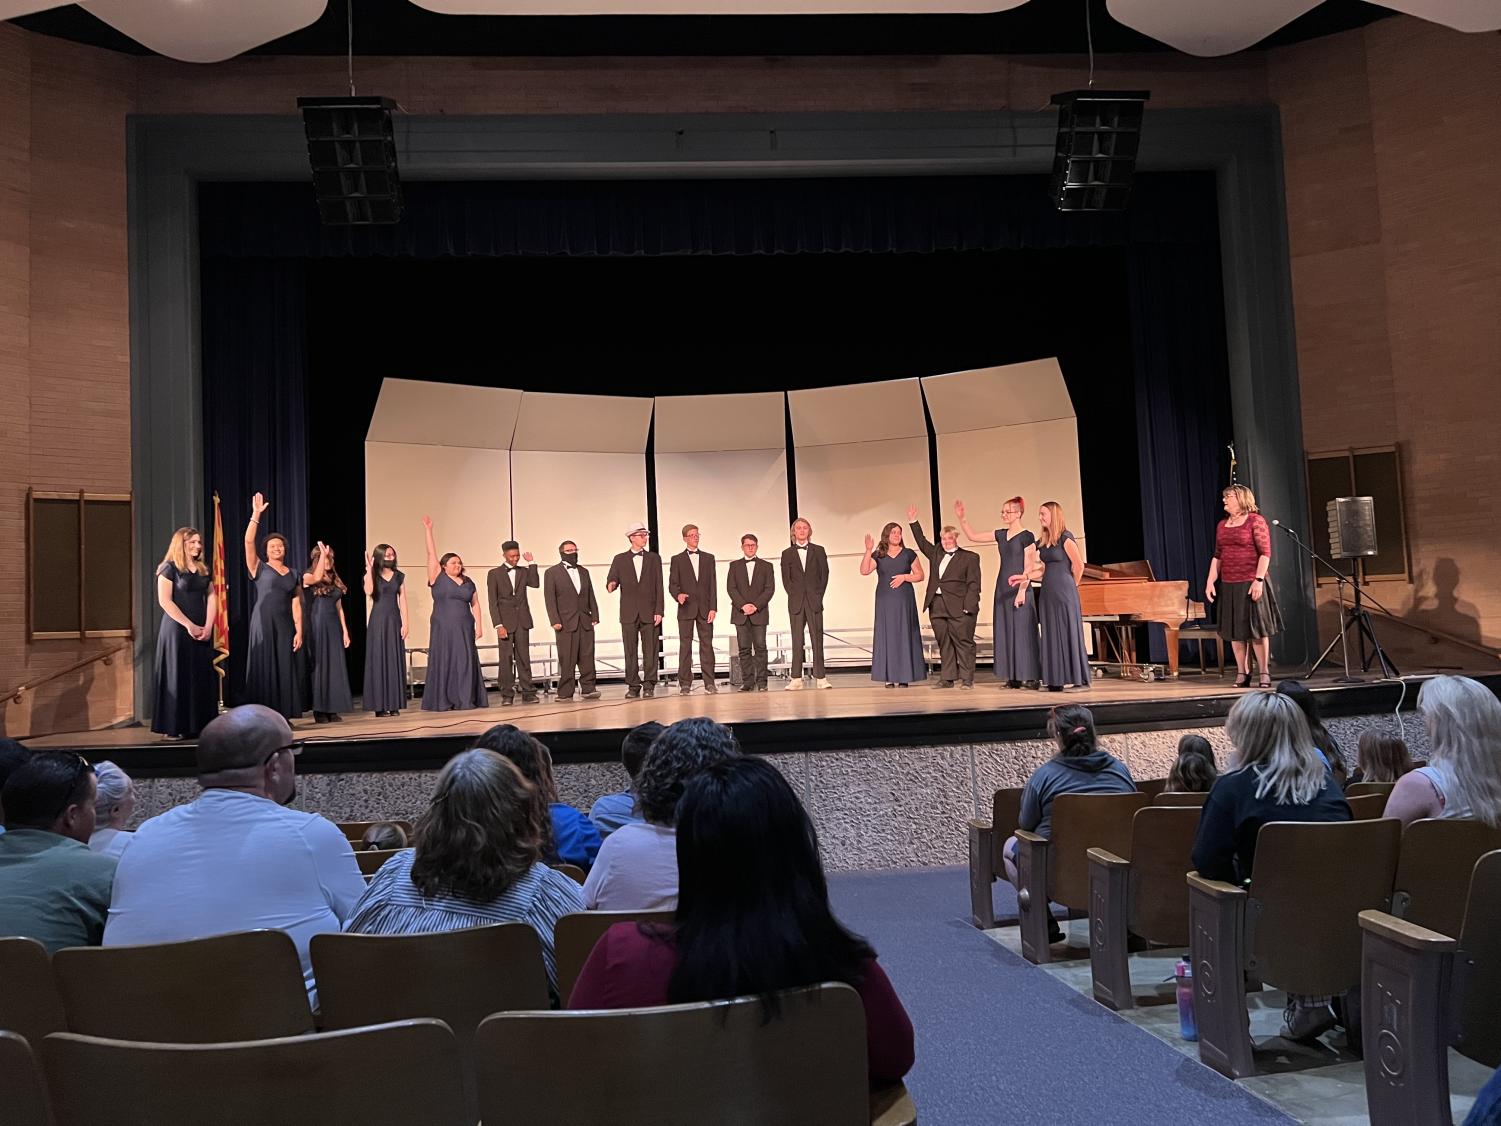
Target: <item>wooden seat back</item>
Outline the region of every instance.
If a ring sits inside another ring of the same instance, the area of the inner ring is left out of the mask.
[[[293,1036],[313,1031],[314,1026],[300,959],[291,938],[280,930],[256,930],[181,942],[133,946],[70,948],[58,951],[51,959],[70,1031],[121,1040],[171,1042],[190,1044]]]
[[[488,1018],[476,1037],[482,1121],[547,1126],[593,1122],[724,1123],[750,1126],[792,1123],[867,1126],[870,1115],[865,1018],[859,995],[846,984],[827,984],[782,994],[780,1015],[768,1022],[756,997],[637,1010],[510,1013]],[[662,1061],[672,1061],[671,1081],[664,1081]],[[587,1079],[579,1077],[580,1060],[589,1060]]]
[[[1187,947],[1189,940],[1187,874],[1193,867],[1191,857],[1200,818],[1200,809],[1154,805],[1138,809],[1133,818],[1129,881],[1131,909],[1128,924],[1130,932],[1154,942]]]
[[[1346,798],[1359,797],[1374,794],[1378,794],[1388,798],[1396,783],[1363,781],[1350,784],[1345,790]]]
[[[368,880],[375,875],[388,860],[406,850],[383,850],[368,849],[357,850],[355,854],[360,871]]]
[[[1208,797],[1208,792],[1165,792],[1155,796],[1152,803],[1157,806],[1170,806],[1202,808]]]
[[[565,863],[562,863],[551,866],[557,871],[567,876],[581,886],[586,882],[586,874],[582,868],[576,865]]]
[[[47,1037],[41,1052],[58,1126],[203,1126],[263,1126],[268,1123],[351,1124],[366,1126],[474,1126],[461,1097],[458,1049],[452,1034],[440,1021],[415,1020],[354,1030],[245,1042],[197,1044],[127,1042],[65,1033]]]
[[[352,844],[358,845],[362,842],[365,834],[370,828],[376,825],[393,825],[399,827],[406,835],[410,846],[414,836],[414,826],[410,820],[388,819],[384,820],[367,821],[337,822],[338,826]]]
[[[1361,976],[1361,932],[1357,916],[1361,910],[1382,909],[1392,891],[1401,839],[1401,823],[1393,819],[1376,818],[1346,822],[1312,823],[1274,822],[1263,825],[1259,831],[1246,915],[1248,967],[1259,979],[1289,993],[1320,996],[1338,994],[1358,984]]]
[[[0,1109],[0,1118],[9,1126],[51,1126],[52,1121],[43,1077],[31,1046],[26,1038],[16,1032],[0,1031]]]
[[[1382,818],[1388,795],[1376,793],[1370,793],[1346,798],[1354,820],[1363,820]]]
[[[995,790],[992,798],[993,870],[998,873],[1004,873],[1003,849],[1007,839],[1015,833],[1020,816],[1022,786]]]
[[[1074,909],[1087,909],[1089,901],[1088,848],[1103,848],[1125,859],[1131,859],[1133,816],[1152,801],[1150,795],[1134,792],[1105,794],[1062,794],[1052,803],[1048,880],[1048,898]]]
[[[1458,936],[1463,923],[1474,865],[1483,854],[1501,848],[1501,828],[1492,828],[1475,819],[1421,819],[1408,824],[1403,832],[1390,913],[1409,922],[1448,936]]]
[[[45,948],[37,940],[21,937],[0,937],[0,1029],[16,1033],[36,1045],[46,1035],[67,1029],[64,1011],[56,986],[51,961]]]
[[[1486,852],[1474,865],[1460,939],[1460,954],[1465,966],[1463,974],[1457,976],[1460,986],[1453,998],[1455,1029],[1452,1046],[1466,1056],[1488,1067],[1501,1067],[1501,1020],[1496,1019],[1501,1010],[1501,850]]]
[[[1166,788],[1169,781],[1167,777],[1139,780],[1136,784],[1138,792],[1145,794],[1152,798],[1166,792]]]
[[[554,929],[554,943],[558,993],[561,1002],[566,1007],[580,972],[599,939],[612,926],[618,923],[633,922],[670,927],[675,920],[675,912],[586,911],[567,913],[559,919]]]

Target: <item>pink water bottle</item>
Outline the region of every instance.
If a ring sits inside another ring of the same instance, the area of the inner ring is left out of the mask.
[[[1197,1041],[1197,1033],[1194,1000],[1192,965],[1187,961],[1180,959],[1177,963],[1175,972],[1177,1001],[1180,1023],[1180,1036],[1187,1041]]]

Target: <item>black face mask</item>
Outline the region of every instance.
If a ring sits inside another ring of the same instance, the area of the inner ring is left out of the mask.
[[[396,561],[392,559],[387,559],[382,561],[382,567],[388,571],[393,571],[396,569],[397,565]]]
[[[570,565],[577,566],[579,557],[577,551],[574,552],[560,553],[562,560]]]

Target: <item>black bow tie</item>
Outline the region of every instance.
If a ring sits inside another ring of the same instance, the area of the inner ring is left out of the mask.
[[[944,556],[951,558],[956,552],[957,548],[955,551],[946,551]]]
[[[700,553],[696,550],[690,550],[686,553],[690,556],[696,557]]]
[[[644,552],[633,552],[632,554],[634,558],[641,558],[644,554]]]

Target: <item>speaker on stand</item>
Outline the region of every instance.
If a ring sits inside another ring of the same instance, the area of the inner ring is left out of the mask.
[[[1342,648],[1344,674],[1340,683],[1363,683],[1363,678],[1351,676],[1346,633],[1355,629],[1362,672],[1369,672],[1373,661],[1379,661],[1384,677],[1395,678],[1401,674],[1388,658],[1374,632],[1369,616],[1362,603],[1362,560],[1377,554],[1373,497],[1364,496],[1332,498],[1326,506],[1332,557],[1337,560],[1351,560],[1351,571],[1348,579],[1353,590],[1352,605],[1343,606],[1339,633],[1314,663],[1310,671],[1316,671],[1328,658],[1336,644]]]

